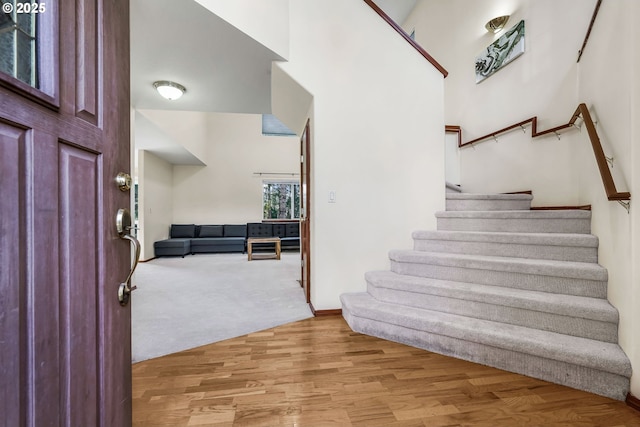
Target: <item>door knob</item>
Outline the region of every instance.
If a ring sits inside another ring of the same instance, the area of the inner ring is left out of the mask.
[[[118,210],[116,217],[116,229],[119,236],[122,239],[130,241],[133,245],[135,254],[133,264],[125,281],[120,284],[118,290],[118,300],[122,306],[126,306],[130,299],[131,292],[137,288],[135,286],[131,287],[130,284],[131,278],[137,266],[140,256],[141,247],[139,242],[136,237],[133,236],[129,233],[132,228],[131,223],[131,216],[129,210],[125,208],[122,208]]]

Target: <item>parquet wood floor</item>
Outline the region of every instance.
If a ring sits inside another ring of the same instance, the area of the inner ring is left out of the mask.
[[[621,402],[523,376],[351,332],[340,315],[309,319],[186,351],[138,363],[133,366],[133,425],[137,427],[184,426],[292,426],[308,427],[339,426],[391,427],[396,426],[568,426],[575,427],[640,426],[640,414]]]

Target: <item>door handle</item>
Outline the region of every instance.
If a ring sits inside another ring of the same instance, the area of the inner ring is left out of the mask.
[[[125,281],[120,284],[118,290],[118,298],[120,305],[125,306],[129,303],[131,292],[137,288],[129,285],[133,274],[138,264],[140,256],[141,246],[137,239],[128,232],[135,227],[131,227],[131,216],[129,210],[125,208],[122,208],[118,210],[116,217],[116,229],[120,238],[129,241],[133,244],[135,252],[133,264]]]

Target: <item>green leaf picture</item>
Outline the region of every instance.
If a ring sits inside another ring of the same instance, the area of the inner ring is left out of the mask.
[[[507,31],[497,40],[487,47],[485,51],[479,56],[476,59],[475,65],[476,83],[479,83],[522,54],[525,50],[525,30],[524,19]]]

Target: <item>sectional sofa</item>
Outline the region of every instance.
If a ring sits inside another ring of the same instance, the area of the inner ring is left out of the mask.
[[[279,237],[281,242],[281,249],[298,249],[300,244],[299,227],[299,222],[293,223],[247,223],[247,237]],[[274,243],[253,243],[253,250],[265,248],[273,248]]]
[[[246,238],[251,237],[280,237],[282,249],[299,249],[299,222],[291,222],[287,223],[258,223],[213,225],[171,224],[169,239],[154,242],[155,257],[168,256],[184,256],[188,254],[207,253],[239,252],[243,254],[246,250]],[[257,250],[274,248],[272,243],[252,246]]]

